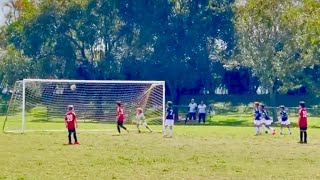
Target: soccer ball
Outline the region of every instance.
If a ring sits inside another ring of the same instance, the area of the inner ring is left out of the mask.
[[[72,91],[76,90],[76,85],[74,84],[70,86],[70,88]]]

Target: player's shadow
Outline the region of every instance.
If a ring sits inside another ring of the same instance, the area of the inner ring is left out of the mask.
[[[61,145],[66,146],[71,146],[75,144],[71,144],[65,143]]]
[[[47,119],[33,119],[35,120],[30,120],[30,122],[32,122],[39,123],[37,122],[42,123],[60,123],[62,122],[55,121],[51,121]]]
[[[217,121],[211,120],[205,123],[204,125],[201,121],[200,125],[198,122],[192,121],[188,121],[185,125],[185,121],[180,121],[176,124],[184,125],[193,126],[200,126],[198,125],[207,126],[235,126],[246,127],[250,127],[254,124],[248,122],[247,120],[221,120]]]
[[[232,121],[231,120],[227,121],[214,121],[214,120],[210,122],[210,125],[217,126],[240,126],[245,127],[252,126],[252,123],[250,123],[246,120],[242,120]]]

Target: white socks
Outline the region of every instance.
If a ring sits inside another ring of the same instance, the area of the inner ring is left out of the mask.
[[[173,128],[172,127],[168,127],[170,128],[170,137],[172,137],[173,132]],[[165,127],[164,130],[164,136],[168,135],[167,134],[167,127]]]
[[[291,129],[292,128],[288,127],[289,132],[291,135]]]
[[[260,131],[259,127],[255,127],[256,131],[256,134],[260,134]]]
[[[264,125],[261,126],[263,127],[265,131],[268,131],[267,127]]]

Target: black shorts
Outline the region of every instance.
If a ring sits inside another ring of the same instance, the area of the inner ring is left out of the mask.
[[[119,126],[123,126],[123,122],[117,122],[118,127]]]
[[[307,129],[307,127],[300,127],[300,131],[306,131]]]
[[[68,129],[68,132],[71,133],[76,133],[76,130],[74,129]]]

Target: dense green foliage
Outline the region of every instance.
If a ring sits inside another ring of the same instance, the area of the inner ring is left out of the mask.
[[[282,89],[286,90],[298,85],[302,86],[307,85],[300,82],[306,79],[305,75],[307,71],[311,69],[316,71],[320,63],[319,51],[317,46],[319,45],[319,28],[314,32],[305,30],[307,26],[300,23],[310,22],[310,17],[313,17],[312,21],[319,22],[319,17],[311,15],[316,12],[316,7],[301,7],[290,0],[282,1],[273,0],[269,1],[257,0],[248,1],[245,6],[236,7],[237,15],[235,19],[235,24],[237,32],[237,36],[238,44],[236,50],[236,60],[241,66],[248,67],[252,70],[253,74],[258,77],[262,86],[268,89],[270,93],[275,93]],[[316,28],[315,25],[309,24],[310,28]],[[310,5],[310,1],[305,1],[305,5]],[[304,11],[309,8],[314,8],[313,10]],[[317,80],[317,77],[309,80]],[[311,85],[309,88],[312,89]]]
[[[11,0],[11,8],[13,13],[8,18],[7,23],[1,30],[1,41],[0,47],[5,50],[5,54],[1,56],[0,67],[0,78],[2,86],[12,86],[17,79],[30,78],[110,79],[145,80],[166,80],[169,94],[178,102],[182,94],[198,93],[204,87],[212,93],[219,87],[227,87],[229,94],[237,94],[256,93],[258,87],[268,90],[271,95],[297,88],[306,87],[309,93],[315,93],[320,84],[319,67],[319,2],[315,0],[306,0],[297,4],[290,0],[282,1],[276,1],[250,0],[245,3],[236,3],[232,0],[160,0],[152,1],[138,0],[134,1],[96,0],[58,0],[54,1],[48,0],[35,1],[29,0]]]

